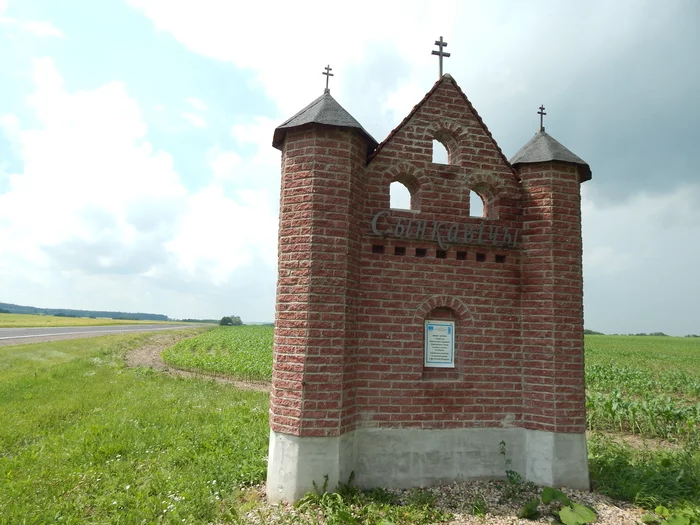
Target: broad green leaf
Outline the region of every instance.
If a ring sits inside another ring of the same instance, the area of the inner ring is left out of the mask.
[[[660,516],[665,517],[669,517],[671,513],[670,512],[666,507],[662,506],[657,506],[655,509],[655,513]]]
[[[678,514],[674,514],[665,520],[664,525],[690,525],[690,518]]]
[[[547,504],[551,503],[553,501],[558,501],[565,505],[571,505],[571,502],[565,494],[561,491],[557,489],[550,487],[545,487],[542,492],[541,499],[542,499],[542,503]]]
[[[597,521],[597,514],[590,508],[573,502],[572,505],[564,507],[559,511],[559,517],[564,525],[583,525]]]

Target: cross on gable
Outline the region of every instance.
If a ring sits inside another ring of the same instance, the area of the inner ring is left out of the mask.
[[[443,51],[443,48],[447,46],[447,42],[444,42],[441,35],[439,41],[435,41],[435,45],[439,46],[439,51],[433,50],[431,54],[439,56],[439,77],[441,78],[443,74],[443,57],[450,57],[450,53]]]
[[[539,111],[537,112],[540,116],[540,131],[544,131],[545,129],[543,125],[543,116],[546,115],[545,108],[542,104],[539,108]]]
[[[324,68],[325,70],[326,71],[321,74],[326,76],[326,86],[325,90],[329,92],[329,78],[330,76],[334,76],[335,75],[329,72],[333,69],[328,65]]]

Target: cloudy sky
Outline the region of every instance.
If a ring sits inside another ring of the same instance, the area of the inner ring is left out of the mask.
[[[537,106],[546,105],[546,131],[592,165],[593,180],[583,186],[586,327],[610,333],[661,331],[676,335],[700,332],[700,3],[695,0],[660,2],[638,0],[469,2],[465,1],[235,2],[228,0],[0,0],[0,301],[39,306],[163,313],[176,318],[240,315],[245,322],[273,320],[280,153],[271,147],[273,128],[322,93],[324,65],[333,66],[332,95],[381,141],[438,79],[433,43],[441,34],[449,44],[445,67],[456,79],[510,158],[537,130]]]

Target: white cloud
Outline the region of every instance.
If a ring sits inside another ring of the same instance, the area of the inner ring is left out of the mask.
[[[206,128],[206,121],[201,116],[190,113],[183,113],[183,117],[187,120],[194,126],[198,128]]]
[[[209,152],[209,164],[214,176],[216,180],[222,181],[234,179],[242,163],[242,159],[240,155],[234,151],[220,151],[216,149]]]
[[[371,4],[372,16],[367,16],[368,10],[357,4],[345,8],[334,6],[333,20],[343,19],[341,24],[328,19],[328,3],[319,1],[305,2],[302,9],[296,3],[274,2],[237,3],[207,0],[195,4],[166,0],[128,0],[131,5],[143,11],[153,22],[157,29],[169,32],[191,50],[219,60],[231,62],[239,67],[253,71],[265,91],[281,108],[283,113],[295,112],[309,101],[309,93],[322,93],[323,82],[322,69],[329,61],[336,75],[330,86],[334,89],[343,84],[339,81],[351,65],[362,62],[383,47],[399,48],[399,53],[412,59],[425,54],[436,34],[441,11],[419,2],[384,2]],[[251,21],[265,20],[264,26]],[[295,27],[292,39],[288,30]],[[398,38],[410,33],[412,38]],[[414,52],[418,47],[421,51],[417,56]]]
[[[276,190],[271,194],[262,187],[224,188],[218,180],[190,195],[181,182],[169,154],[155,149],[147,138],[148,130],[136,101],[130,97],[123,84],[114,81],[90,91],[67,92],[51,58],[36,60],[33,67],[34,91],[27,99],[39,122],[29,129],[14,115],[1,116],[2,130],[18,153],[23,169],[6,175],[8,189],[0,195],[0,280],[6,300],[16,297],[30,304],[163,312],[177,317],[217,315],[235,310],[241,299],[217,295],[223,290],[241,289],[267,279],[267,287],[273,291],[276,248]],[[227,152],[212,160],[213,175],[225,178],[237,167],[245,171],[255,170],[235,152]],[[256,300],[257,310],[248,310],[251,320],[269,320],[272,315],[272,297],[263,291],[264,304]],[[247,267],[268,268],[265,279],[252,278]],[[252,166],[260,161],[254,156]]]
[[[194,108],[200,111],[206,111],[208,108],[206,104],[201,100],[195,97],[190,97],[185,100],[189,104]]]
[[[604,207],[598,205],[584,194],[582,210],[584,241],[584,279],[587,328],[613,333],[631,333],[661,331],[675,335],[683,335],[697,330],[697,298],[700,294],[700,280],[695,278],[700,251],[697,241],[700,237],[700,212],[696,205],[700,198],[700,184],[686,186],[665,194],[640,193],[627,201]]]
[[[65,38],[65,34],[58,28],[49,21],[20,20],[15,18],[7,17],[0,17],[0,26],[15,27],[34,36],[41,37],[46,37]],[[0,1],[0,14],[4,9]],[[6,9],[8,3],[4,3],[4,8]]]

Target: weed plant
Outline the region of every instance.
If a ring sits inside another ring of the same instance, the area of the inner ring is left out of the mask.
[[[443,523],[450,520],[451,515],[443,512],[435,507],[436,496],[429,489],[416,489],[408,493],[403,500],[393,492],[381,488],[367,491],[362,491],[352,485],[353,475],[347,483],[341,484],[334,493],[329,493],[327,485],[328,477],[324,476],[324,483],[320,486],[314,485],[316,490],[305,495],[295,506],[306,515],[315,516],[330,525],[340,524],[349,525],[380,524],[389,525],[423,525]],[[317,521],[296,517],[294,523],[315,523]]]

